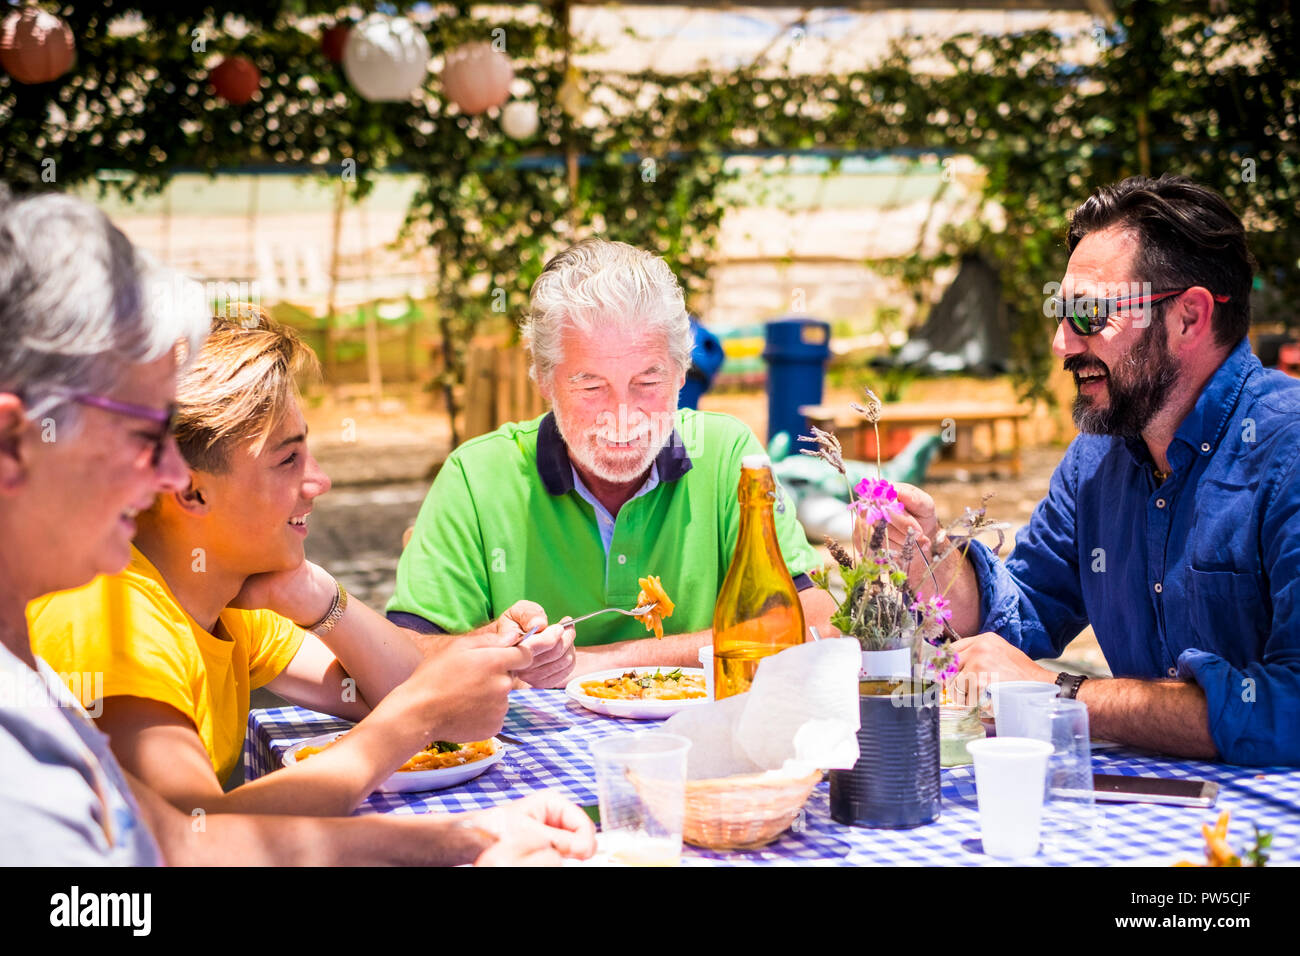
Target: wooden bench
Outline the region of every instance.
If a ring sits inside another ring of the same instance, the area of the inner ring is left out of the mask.
[[[891,434],[896,430],[924,429],[936,431],[944,438],[944,449],[931,467],[931,473],[939,475],[959,469],[980,470],[1007,468],[1013,477],[1019,477],[1022,470],[1020,424],[1029,418],[1030,408],[1008,403],[902,403],[886,404],[879,425],[881,448],[889,449],[898,442],[891,441]],[[799,410],[811,424],[836,433],[843,446],[845,456],[859,460],[874,460],[874,433],[871,425],[849,408],[822,404],[801,406]],[[1009,452],[1001,455],[997,450],[997,427],[1000,422],[1010,422],[1013,444]],[[987,428],[991,455],[981,455],[977,452],[975,439],[978,428]]]

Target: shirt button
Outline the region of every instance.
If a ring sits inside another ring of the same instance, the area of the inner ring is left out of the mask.
[[[1164,508],[1166,503],[1165,499],[1157,499],[1156,506],[1158,508]]]
[[[1168,670],[1168,676],[1173,677],[1177,677],[1177,669],[1174,667],[1170,667]]]
[[[620,554],[617,556],[617,560],[620,565],[626,564],[627,559],[625,554]]]
[[[1154,585],[1154,589],[1157,594],[1161,594],[1163,589],[1161,583],[1157,583]]]
[[[1202,453],[1208,453],[1211,449],[1211,445],[1208,443],[1202,443],[1201,448]]]

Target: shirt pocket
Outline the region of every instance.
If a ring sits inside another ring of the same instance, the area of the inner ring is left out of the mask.
[[[1188,568],[1188,588],[1190,599],[1187,618],[1190,632],[1187,647],[1193,647],[1219,654],[1237,668],[1259,658],[1270,627],[1271,607],[1263,597],[1258,577],[1253,574],[1230,571],[1205,571]],[[1169,635],[1177,642],[1178,635]]]
[[[1254,484],[1237,483],[1224,480],[1205,479],[1196,492],[1197,512],[1189,541],[1188,562],[1194,573],[1203,573],[1196,571],[1241,573],[1241,568],[1257,565],[1259,550],[1259,521],[1257,503],[1257,490]]]

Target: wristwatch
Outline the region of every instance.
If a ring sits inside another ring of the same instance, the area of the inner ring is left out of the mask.
[[[1077,699],[1078,692],[1081,685],[1087,678],[1083,675],[1070,674],[1065,672],[1060,672],[1054,682],[1060,688],[1059,697],[1067,699]]]
[[[313,625],[305,629],[318,637],[322,637],[331,631],[343,615],[348,603],[348,594],[341,584],[335,579],[336,593],[329,608],[323,617]]]

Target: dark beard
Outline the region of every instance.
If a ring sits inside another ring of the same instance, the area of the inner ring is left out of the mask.
[[[1073,373],[1100,368],[1107,372],[1106,384],[1109,401],[1106,407],[1099,407],[1081,394],[1077,394],[1073,406],[1073,420],[1081,432],[1138,439],[1152,419],[1166,404],[1181,369],[1166,345],[1164,320],[1162,316],[1153,320],[1143,336],[1113,370],[1089,355],[1070,356],[1064,363],[1065,370]]]

